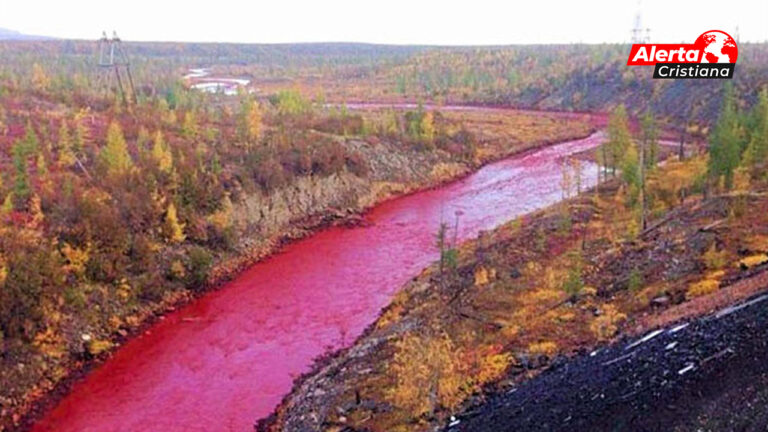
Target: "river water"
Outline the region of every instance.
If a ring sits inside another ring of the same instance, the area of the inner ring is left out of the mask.
[[[70,393],[34,427],[34,431],[80,432],[145,431],[250,431],[255,420],[268,414],[291,388],[293,378],[309,369],[313,358],[333,348],[352,343],[404,283],[438,257],[433,238],[441,220],[453,224],[456,212],[460,210],[459,239],[468,239],[503,222],[554,203],[561,199],[562,157],[598,146],[605,137],[599,132],[588,138],[555,145],[490,164],[464,179],[442,187],[385,202],[365,215],[367,226],[329,228],[285,247],[281,252],[251,267],[226,285],[166,317],[144,334],[121,347],[108,361],[75,385]],[[582,185],[593,185],[597,176],[597,166],[582,162]]]

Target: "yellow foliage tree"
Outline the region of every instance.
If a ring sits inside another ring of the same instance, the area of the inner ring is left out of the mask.
[[[69,129],[66,122],[63,120],[59,130],[58,151],[58,165],[64,168],[72,166],[75,162],[75,155],[72,148],[72,141]]]
[[[30,225],[32,227],[39,227],[42,223],[45,217],[42,208],[41,199],[39,195],[33,194],[29,201],[29,212],[31,216]]]
[[[196,118],[193,112],[187,111],[184,115],[181,132],[184,137],[188,139],[193,139],[197,137],[198,133],[198,127]]]
[[[167,209],[165,219],[165,228],[167,240],[172,243],[179,243],[185,240],[184,229],[184,224],[179,222],[176,208],[174,204],[170,203]]]
[[[435,139],[435,132],[434,117],[432,112],[426,112],[422,119],[421,126],[421,130],[424,141],[431,142]]]
[[[389,371],[394,375],[395,384],[387,393],[388,399],[396,406],[417,417],[433,412],[440,405],[446,407],[455,407],[463,398],[461,387],[463,379],[453,344],[445,334],[427,335],[409,333],[395,343],[396,351]]]
[[[261,109],[258,103],[254,102],[250,108],[248,115],[247,122],[249,138],[253,139],[257,139],[260,137],[262,130],[262,114]]]
[[[2,286],[7,278],[8,272],[7,262],[6,261],[2,255],[0,255],[0,286]]]
[[[2,206],[0,206],[0,214],[5,215],[9,214],[13,209],[13,194],[12,192],[7,194],[3,202]]]
[[[106,141],[106,145],[99,154],[101,161],[104,165],[109,175],[120,175],[125,174],[133,167],[133,163],[127,149],[127,145],[121,128],[118,123],[113,121],[108,128]]]
[[[75,248],[65,242],[61,248],[61,253],[65,260],[65,264],[63,268],[64,271],[73,275],[78,278],[82,278],[85,274],[86,266],[90,256],[90,245],[89,245],[82,249]]]
[[[382,124],[381,129],[383,133],[392,136],[398,135],[399,130],[398,115],[393,111],[395,110],[391,110],[386,113]]]
[[[171,151],[167,144],[166,144],[161,131],[158,130],[155,135],[151,155],[160,170],[165,173],[169,173],[173,167],[173,156]]]
[[[228,195],[225,195],[220,209],[208,216],[208,221],[215,227],[219,230],[222,231],[230,227],[232,223],[232,218],[233,206],[231,201]]]
[[[31,78],[34,89],[38,91],[43,91],[47,90],[50,85],[50,79],[42,67],[38,63],[34,63],[32,70],[32,76]]]

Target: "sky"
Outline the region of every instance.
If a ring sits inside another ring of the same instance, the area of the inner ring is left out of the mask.
[[[530,0],[526,1],[454,0],[249,0],[182,1],[168,0],[0,0],[0,27],[31,34],[80,39],[97,39],[103,30],[116,30],[123,40],[277,43],[334,41],[403,44],[469,45],[628,42],[638,8],[638,0]],[[737,26],[741,41],[768,41],[768,0],[643,0],[639,7],[642,12],[643,28],[650,28],[651,43],[691,43],[705,30],[718,29],[735,35]]]

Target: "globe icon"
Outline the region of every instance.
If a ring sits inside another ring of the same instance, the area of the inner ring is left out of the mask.
[[[717,30],[713,30],[704,33],[697,38],[695,44],[702,52],[702,57],[699,63],[735,63],[738,56],[738,49],[735,41],[730,35],[722,31]]]

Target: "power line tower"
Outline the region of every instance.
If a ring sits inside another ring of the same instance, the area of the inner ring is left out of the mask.
[[[641,13],[642,9],[641,0],[638,0],[637,12],[634,17],[633,27],[631,30],[631,43],[635,44],[646,43],[650,41],[650,28],[642,29],[642,17]]]
[[[105,31],[98,43],[99,56],[98,65],[100,71],[99,76],[102,85],[106,92],[110,93],[114,91],[114,83],[120,97],[125,104],[136,103],[136,94],[128,58],[123,49],[121,40],[113,30],[113,35],[110,39]],[[127,79],[128,89],[124,88],[123,78]]]

